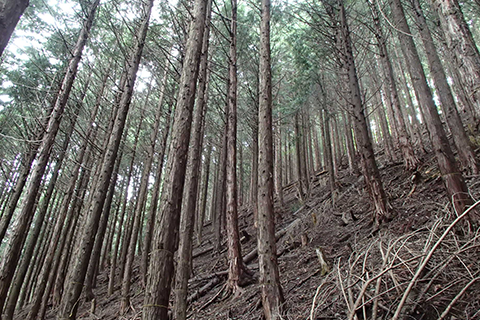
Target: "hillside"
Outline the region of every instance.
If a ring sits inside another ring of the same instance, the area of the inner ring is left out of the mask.
[[[278,239],[277,246],[283,290],[286,298],[286,319],[375,319],[392,319],[408,286],[412,284],[402,309],[403,319],[480,319],[480,252],[479,248],[480,229],[473,230],[463,219],[441,240],[441,236],[455,218],[446,198],[442,183],[432,158],[425,158],[414,179],[411,172],[405,172],[401,164],[380,167],[394,217],[390,223],[378,229],[373,229],[370,203],[362,188],[362,179],[343,170],[339,172],[336,200],[334,207],[326,183],[327,175],[321,172],[312,181],[312,190],[309,198],[303,206],[296,197],[295,185],[285,187],[285,206],[276,206]],[[189,290],[192,302],[189,308],[189,318],[194,319],[262,319],[261,301],[258,284],[247,285],[235,296],[224,296],[227,264],[225,250],[219,253],[212,251],[213,237],[211,224],[206,224],[203,244],[194,248],[194,268]],[[141,319],[143,292],[136,266],[134,270],[133,300],[129,314],[119,316],[119,290],[112,296],[106,297],[108,269],[100,274],[97,282],[95,308],[89,303],[81,304],[79,319]],[[240,215],[240,228],[243,234],[242,249],[250,270],[258,274],[255,251],[256,242],[252,211],[244,207]],[[480,197],[480,182],[477,177],[469,177],[468,182],[475,200]],[[321,269],[316,248],[323,252],[328,264],[328,270]],[[48,317],[54,319],[54,310],[49,310]],[[353,305],[357,311],[355,315],[349,313]],[[21,319],[26,315],[20,311],[17,319]]]

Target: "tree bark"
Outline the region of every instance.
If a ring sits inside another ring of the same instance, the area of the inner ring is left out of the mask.
[[[275,232],[275,225],[273,195],[274,191],[273,174],[273,150],[272,115],[272,88],[270,38],[270,11],[271,5],[270,0],[262,0],[261,5],[260,48],[259,85],[259,112],[258,116],[259,130],[258,140],[259,158],[258,203],[258,228],[257,241],[259,260],[260,283],[262,294],[262,301],[264,313],[266,320],[282,319],[284,312],[284,298],[280,280],[277,258]]]
[[[2,308],[15,271],[27,231],[30,226],[34,212],[34,207],[42,179],[48,162],[50,158],[51,150],[58,132],[60,124],[77,72],[79,63],[92,25],[99,0],[95,0],[92,4],[89,10],[87,18],[81,30],[75,46],[72,59],[69,62],[62,84],[55,101],[46,131],[43,137],[32,173],[29,184],[25,193],[25,198],[20,212],[17,218],[17,223],[4,256],[0,272],[0,311]]]
[[[160,193],[160,186],[162,181],[163,165],[165,158],[165,151],[166,151],[170,128],[172,106],[168,106],[166,111],[165,120],[159,153],[158,154],[158,159],[157,169],[154,186],[153,187],[151,203],[147,219],[147,229],[144,237],[142,254],[141,271],[143,286],[146,286],[147,272],[151,249],[151,245],[155,222],[155,218],[158,204],[158,200]],[[113,283],[112,286],[112,292],[108,294],[113,293]],[[118,251],[118,247],[114,250]]]
[[[96,234],[101,216],[106,195],[112,174],[122,135],[133,92],[135,82],[148,28],[151,10],[153,5],[153,0],[149,0],[145,6],[143,12],[144,16],[137,34],[137,42],[131,56],[130,65],[127,75],[127,79],[126,86],[121,98],[118,113],[112,133],[109,138],[109,141],[100,173],[98,188],[95,192],[94,200],[89,213],[87,223],[85,227],[85,232],[82,236],[80,246],[82,254],[75,262],[73,268],[72,277],[61,303],[57,317],[60,319],[75,319],[79,304],[78,300],[81,294]]]
[[[174,273],[174,254],[178,240],[179,226],[187,160],[187,155],[191,131],[192,113],[195,97],[196,86],[206,18],[206,0],[200,0],[194,1],[193,16],[186,45],[186,50],[176,107],[167,167],[168,177],[164,183],[161,203],[160,214],[156,219],[156,226],[153,241],[152,256],[148,270],[147,280],[142,319],[147,320],[168,320],[168,309],[172,280]]]
[[[461,74],[473,100],[478,110],[480,107],[480,54],[474,40],[471,32],[466,22],[460,7],[458,0],[439,0],[431,1],[432,5],[438,13],[440,17],[440,23],[446,37],[448,48],[454,52],[456,59],[456,65],[461,72]]]
[[[375,209],[375,223],[378,224],[389,219],[389,214],[387,206],[387,200],[377,165],[375,160],[371,137],[364,112],[364,106],[358,80],[351,42],[350,33],[347,21],[343,0],[339,0],[339,16],[340,28],[339,32],[341,38],[343,54],[345,58],[342,63],[348,78],[348,86],[350,94],[348,102],[350,111],[353,117],[357,143],[362,159],[362,168],[367,188],[372,198]]]
[[[207,66],[209,46],[210,26],[211,10],[212,0],[207,1],[205,25],[200,60],[196,99],[193,120],[190,145],[188,152],[188,161],[185,185],[186,185],[183,194],[180,227],[180,238],[178,252],[178,264],[176,272],[175,287],[175,297],[174,312],[176,320],[185,320],[187,316],[187,305],[188,281],[192,272],[192,241],[195,222],[200,175],[200,169],[205,121],[204,120],[207,108]]]
[[[475,175],[479,173],[479,169],[475,153],[474,153],[456,107],[456,103],[447,80],[445,73],[431,34],[429,29],[419,1],[417,0],[412,0],[415,12],[414,16],[416,20],[425,49],[426,54],[430,69],[430,72],[433,77],[435,86],[441,103],[440,104],[451,132],[461,163],[470,173]]]
[[[435,105],[432,94],[428,86],[425,74],[413,40],[410,36],[411,32],[406,20],[402,5],[400,0],[391,0],[391,4],[392,14],[395,22],[400,31],[398,34],[403,52],[405,57],[417,97],[424,112],[425,119],[434,151],[437,159],[438,165],[450,199],[452,200],[455,210],[460,214],[473,202],[470,196],[463,176],[459,171],[445,132]]]
[[[20,0],[16,1],[6,0],[1,0],[0,3],[0,57],[1,57],[21,16],[29,4],[29,0]]]

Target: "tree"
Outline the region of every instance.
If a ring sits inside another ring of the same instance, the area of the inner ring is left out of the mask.
[[[260,44],[259,95],[258,134],[259,165],[258,186],[258,227],[257,242],[259,257],[260,282],[262,293],[262,301],[265,318],[269,320],[282,318],[283,312],[284,297],[280,281],[276,249],[273,197],[274,192],[273,169],[272,87],[271,68],[270,33],[270,11],[271,5],[270,0],[262,0],[261,7]]]
[[[164,183],[160,211],[157,215],[156,228],[153,239],[152,254],[148,271],[142,319],[167,319],[170,292],[174,269],[173,257],[178,241],[178,235],[187,160],[187,156],[191,130],[192,114],[194,103],[205,24],[207,0],[195,0],[193,11],[193,19],[190,24],[178,94],[171,140],[167,168],[169,174]]]
[[[4,256],[0,272],[0,309],[2,309],[16,268],[27,231],[30,226],[34,212],[34,208],[41,182],[51,154],[51,150],[60,126],[60,122],[66,106],[77,74],[79,63],[91,29],[99,0],[95,0],[91,5],[87,14],[87,19],[84,23],[78,38],[73,52],[73,56],[69,62],[62,84],[56,98],[48,124],[40,146],[29,184],[25,193],[25,199],[22,205],[21,211],[17,219],[17,223]]]
[[[440,18],[440,23],[446,37],[448,48],[453,51],[456,59],[456,65],[461,71],[461,75],[472,99],[477,108],[480,108],[480,53],[475,43],[474,39],[461,10],[458,0],[439,0],[435,1],[431,0],[432,5],[437,11]]]
[[[29,4],[29,0],[9,1],[11,0],[1,0],[0,3],[0,58],[2,55],[4,50],[7,45],[14,30],[21,16]]]
[[[145,5],[143,9],[143,15],[141,24],[137,32],[136,43],[132,51],[126,76],[126,85],[121,97],[117,115],[112,132],[108,140],[108,144],[101,168],[97,189],[94,193],[94,199],[90,208],[87,222],[81,239],[80,246],[82,254],[74,264],[68,288],[66,290],[59,309],[58,318],[65,319],[75,319],[78,308],[78,300],[81,293],[94,243],[95,236],[97,231],[112,174],[120,143],[133,92],[135,82],[141,58],[149,23],[151,11],[153,6],[153,0],[149,0]]]
[[[468,189],[463,176],[459,171],[445,132],[443,127],[430,89],[428,86],[425,74],[413,40],[410,35],[410,29],[405,18],[403,7],[400,0],[391,0],[390,3],[394,20],[399,30],[398,35],[412,81],[417,98],[419,101],[424,115],[430,138],[436,157],[439,168],[448,194],[453,203],[454,207],[458,213],[462,213],[472,202]]]
[[[431,34],[429,29],[421,6],[419,0],[412,0],[414,10],[414,14],[425,49],[425,52],[436,89],[440,99],[440,104],[444,113],[459,155],[460,161],[464,168],[467,168],[470,173],[474,174],[478,174],[479,170],[476,157],[473,151],[459,115],[457,110],[455,101],[449,85],[439,56]]]

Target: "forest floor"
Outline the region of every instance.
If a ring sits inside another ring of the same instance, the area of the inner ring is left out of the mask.
[[[372,221],[373,209],[360,176],[350,174],[346,168],[338,172],[337,187],[334,204],[327,184],[329,175],[320,173],[312,179],[309,197],[303,204],[299,201],[295,185],[285,187],[285,199],[283,207],[276,201],[276,231],[285,231],[276,244],[282,285],[285,298],[285,319],[393,319],[396,312],[403,319],[480,319],[480,230],[468,224],[465,219],[453,226],[456,216],[448,199],[434,158],[426,155],[417,173],[407,172],[400,163],[383,166],[380,169],[393,219],[379,229],[374,228]],[[190,304],[188,314],[190,319],[262,319],[260,286],[256,283],[248,285],[234,295],[225,295],[227,262],[226,249],[218,253],[213,250],[214,239],[212,225],[206,224],[201,246],[195,240],[193,277],[189,285],[190,294],[203,290]],[[92,311],[90,303],[83,303],[78,314],[80,319],[141,319],[143,292],[137,265],[134,270],[131,308],[127,314],[120,316],[120,283],[114,295],[106,297],[108,269],[99,275],[96,290],[96,309]],[[242,249],[244,258],[256,248],[256,235],[251,208],[244,207],[240,210],[239,225],[243,236]],[[467,176],[467,183],[474,199],[480,199],[480,178]],[[257,257],[246,264],[258,278]],[[317,252],[322,252],[329,270],[321,267]],[[47,317],[54,318],[54,310],[50,310]]]

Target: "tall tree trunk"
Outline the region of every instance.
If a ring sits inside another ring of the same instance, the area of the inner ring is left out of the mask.
[[[296,160],[296,164],[298,180],[298,190],[301,202],[304,202],[306,194],[305,183],[303,173],[303,163],[302,158],[303,160],[302,154],[303,150],[302,145],[302,140],[300,124],[299,115],[300,111],[295,112],[295,133],[296,139],[295,137]]]
[[[229,83],[227,113],[227,152],[226,175],[226,219],[227,241],[229,267],[228,272],[227,288],[235,293],[241,285],[247,271],[242,258],[238,225],[237,188],[237,161],[236,157],[237,143],[237,44],[237,0],[230,0],[232,13],[230,29],[229,71]]]
[[[67,127],[62,148],[59,153],[55,162],[52,175],[48,183],[48,186],[37,213],[35,219],[34,227],[25,245],[24,253],[24,257],[20,265],[16,274],[9,293],[8,300],[4,313],[4,319],[13,319],[13,316],[20,292],[22,286],[31,260],[34,249],[37,244],[37,240],[41,230],[55,188],[63,162],[65,158],[70,141],[71,136],[73,133],[81,106],[79,102],[75,108],[73,117]],[[81,101],[83,99],[87,90],[88,82],[82,93]]]
[[[176,272],[175,289],[175,297],[174,312],[176,320],[185,320],[187,316],[187,297],[188,281],[192,272],[192,242],[197,204],[198,189],[199,189],[201,159],[203,144],[203,138],[205,122],[205,116],[207,109],[207,83],[208,79],[207,70],[207,65],[209,50],[210,25],[212,0],[208,0],[207,5],[203,39],[202,40],[202,49],[200,60],[196,99],[193,120],[190,145],[188,152],[188,161],[185,185],[182,202],[180,229],[180,238],[178,252],[178,264]]]
[[[126,118],[129,108],[138,69],[144,45],[149,23],[150,15],[153,4],[153,0],[149,0],[146,4],[143,10],[144,16],[136,37],[137,42],[131,56],[130,65],[127,76],[127,83],[120,102],[118,114],[115,123],[106,151],[100,175],[98,188],[95,192],[93,204],[89,211],[88,220],[85,228],[85,232],[82,236],[80,246],[82,254],[74,264],[71,280],[60,305],[58,316],[59,319],[75,319],[79,304],[78,300],[82,291],[84,281],[94,243],[95,236],[98,228],[106,195],[111,178],[125,123]]]
[[[206,208],[208,193],[209,182],[212,147],[211,143],[208,143],[208,147],[207,147],[206,151],[203,174],[204,176],[203,188],[199,205],[197,224],[197,231],[196,229],[197,237],[197,243],[199,246],[202,242],[202,235],[203,227],[205,216]]]
[[[101,219],[100,218],[99,229],[95,239],[95,243],[92,252],[91,257],[87,271],[85,283],[85,291],[86,301],[92,301],[95,297],[93,290],[95,284],[102,245],[103,244],[107,225],[111,210],[111,206],[117,183],[119,170],[124,150],[122,147],[118,155],[106,198]]]
[[[423,110],[433,148],[435,152],[440,171],[442,175],[449,197],[453,202],[454,207],[459,214],[463,212],[472,202],[468,189],[463,176],[459,171],[445,132],[435,105],[432,94],[428,86],[425,74],[413,40],[410,36],[411,32],[406,20],[400,0],[391,0],[391,5],[392,13],[395,22],[400,31],[398,34],[403,52],[406,60],[417,97]]]
[[[165,124],[163,130],[158,158],[157,170],[153,187],[151,203],[148,214],[146,223],[147,227],[144,238],[143,245],[141,267],[142,282],[143,286],[146,286],[147,273],[151,247],[152,238],[155,224],[155,220],[160,192],[160,188],[162,180],[163,167],[169,134],[171,121],[171,116],[172,106],[168,106],[166,111],[165,120]],[[113,293],[113,283],[110,288],[110,283],[109,282],[109,294]],[[113,268],[113,263],[117,260],[112,260],[112,272],[116,272]],[[118,246],[116,246],[115,251],[118,251]],[[116,253],[112,256],[115,257]],[[110,277],[112,279],[112,273]]]
[[[273,150],[272,115],[272,90],[271,67],[270,38],[270,0],[262,0],[261,7],[260,44],[259,89],[259,112],[258,116],[259,130],[259,171],[258,192],[258,227],[257,242],[259,257],[260,284],[262,293],[262,301],[264,313],[266,320],[282,319],[284,299],[283,292],[280,282],[276,248],[273,195],[274,191],[273,174]]]
[[[433,77],[435,86],[441,103],[440,104],[444,113],[449,127],[452,133],[452,136],[457,149],[461,164],[472,174],[478,174],[479,169],[475,153],[474,153],[457,110],[455,101],[441,62],[435,46],[422,9],[419,0],[412,0],[415,12],[415,16],[417,23],[425,49],[425,53],[430,67],[430,72]]]
[[[221,150],[219,156],[218,165],[218,169],[216,181],[215,196],[214,209],[212,218],[214,227],[215,243],[215,250],[219,253],[221,249],[222,237],[222,220],[224,216],[225,206],[225,199],[226,173],[227,151],[227,126],[225,123],[224,133],[222,137],[222,145]]]
[[[34,213],[34,207],[40,186],[51,152],[60,124],[77,72],[79,63],[92,25],[99,0],[95,0],[92,4],[89,10],[87,18],[81,30],[75,46],[72,59],[69,62],[68,67],[61,86],[56,98],[50,119],[40,146],[36,162],[33,168],[29,184],[27,188],[21,210],[17,218],[17,222],[8,246],[4,255],[3,261],[0,272],[0,310],[2,309],[21,253],[22,246]]]
[[[388,94],[386,95],[388,103],[392,106],[393,112],[393,119],[389,119],[396,124],[395,126],[398,136],[401,151],[403,156],[405,167],[408,170],[415,170],[418,165],[419,161],[415,154],[407,132],[402,110],[400,104],[393,69],[387,48],[386,41],[379,18],[376,6],[367,1],[370,7],[372,14],[376,31],[375,33],[380,53],[380,60],[385,74],[386,84]]]
[[[339,6],[340,32],[343,52],[345,59],[343,62],[348,78],[348,86],[350,94],[348,103],[350,104],[349,108],[353,117],[357,143],[362,159],[363,173],[367,188],[373,200],[375,211],[375,222],[377,225],[389,218],[387,205],[387,201],[380,175],[375,159],[371,138],[364,111],[364,106],[358,80],[351,42],[350,33],[347,21],[343,0],[339,0]]]
[[[141,177],[141,180],[137,198],[138,199],[133,216],[134,219],[131,238],[127,244],[128,248],[128,251],[123,275],[122,290],[121,313],[123,314],[130,306],[130,295],[131,277],[140,226],[142,214],[143,213],[147,196],[147,191],[150,174],[153,161],[156,139],[157,141],[157,133],[160,125],[162,112],[163,110],[161,107],[162,101],[160,101],[155,117],[154,127],[150,136],[150,143],[148,146],[147,153]],[[166,81],[167,73],[165,69],[164,84]],[[148,100],[148,96],[145,105],[146,107]],[[162,99],[163,101],[163,89],[162,91]],[[149,86],[149,92],[151,90]]]
[[[193,16],[186,45],[186,50],[176,107],[167,167],[168,177],[164,183],[161,202],[160,215],[157,215],[155,232],[153,240],[152,256],[148,271],[142,319],[146,320],[167,319],[168,315],[168,309],[172,280],[174,273],[174,255],[178,241],[179,226],[187,159],[191,129],[192,115],[195,99],[195,94],[205,26],[207,1],[203,0],[194,1]]]
[[[21,16],[29,4],[29,0],[20,0],[16,1],[6,0],[1,0],[0,3],[0,57],[1,57]]]
[[[284,198],[282,180],[282,146],[281,133],[282,135],[281,126],[281,122],[279,119],[275,132],[276,143],[275,144],[275,171],[274,169],[275,177],[275,184],[276,188],[275,188],[277,196],[281,206],[284,207]]]
[[[456,66],[461,70],[461,74],[472,98],[478,110],[480,107],[480,54],[473,37],[461,10],[458,0],[440,0],[432,1],[432,5],[437,11],[440,17],[440,22],[441,26],[444,31],[448,46],[448,48],[454,52],[456,59]]]

